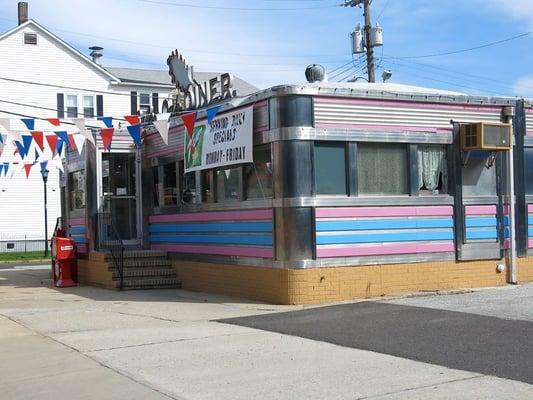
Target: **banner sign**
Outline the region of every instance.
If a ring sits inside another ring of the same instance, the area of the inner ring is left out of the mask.
[[[205,121],[198,121],[195,126],[192,135],[185,134],[185,172],[215,168],[237,164],[253,162],[253,106],[216,116],[209,124]]]

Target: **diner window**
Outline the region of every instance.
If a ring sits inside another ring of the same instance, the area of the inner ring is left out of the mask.
[[[151,112],[150,95],[151,94],[141,93],[139,96],[139,108],[142,114],[150,113]]]
[[[163,172],[163,205],[167,206],[176,205],[178,204],[177,199],[177,185],[176,162],[172,163],[166,164],[162,166]]]
[[[69,207],[70,211],[80,210],[85,208],[86,203],[85,192],[85,174],[83,170],[74,172],[68,174],[69,201]]]
[[[211,203],[215,202],[213,186],[213,170],[204,170],[201,172],[202,190],[202,201],[207,203]]]
[[[153,190],[153,199],[152,197],[153,205],[154,207],[158,207],[163,204],[162,199],[162,186],[159,179],[159,167],[157,166],[152,167]]]
[[[240,181],[239,174],[240,176],[240,168],[239,167],[235,168],[231,168],[223,169],[216,170],[216,179],[217,201],[220,202],[235,200],[239,200],[241,198]]]
[[[192,204],[196,203],[197,194],[196,179],[196,172],[188,172],[183,175],[181,182],[182,193],[181,198],[182,204]],[[181,160],[180,165],[180,171],[183,171],[183,163]]]
[[[273,193],[272,165],[271,158],[271,146],[269,144],[254,147],[253,152],[253,163],[246,164],[244,167],[244,176],[246,196],[247,199],[266,198],[271,198]]]
[[[346,166],[346,145],[342,142],[316,142],[314,146],[314,169],[316,194],[323,195],[347,195]]]
[[[533,195],[533,147],[524,147],[525,180],[525,193],[528,195]]]
[[[408,177],[409,175],[407,149],[406,145],[389,143],[358,143],[357,148],[357,172],[358,190],[359,194],[371,194],[375,195],[394,194],[408,194]]]
[[[431,145],[418,145],[418,186],[420,190],[420,194],[440,194],[447,193],[447,162],[445,146]]]
[[[77,95],[67,95],[66,98],[66,103],[67,117],[71,118],[75,118],[79,115],[78,114]]]
[[[92,96],[83,96],[83,113],[85,118],[93,118],[94,116],[94,97]]]

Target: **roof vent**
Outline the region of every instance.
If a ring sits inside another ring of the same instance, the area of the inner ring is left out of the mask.
[[[28,21],[28,3],[26,2],[19,2],[18,5],[18,24],[21,25]]]
[[[103,48],[98,46],[93,46],[88,48],[91,50],[92,50],[90,54],[92,61],[99,65],[101,65],[101,61],[100,60],[103,55]]]

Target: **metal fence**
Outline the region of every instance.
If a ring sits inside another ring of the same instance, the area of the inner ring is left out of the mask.
[[[42,237],[38,238],[34,235],[26,235],[6,234],[0,233],[0,253],[19,252],[24,252],[43,251],[44,253],[45,247],[45,241]]]

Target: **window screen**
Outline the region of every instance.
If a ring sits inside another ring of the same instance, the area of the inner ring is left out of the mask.
[[[387,194],[408,194],[408,174],[407,149],[405,145],[401,144],[381,143],[358,143],[357,167],[358,187],[359,194],[374,194],[378,195]]]

